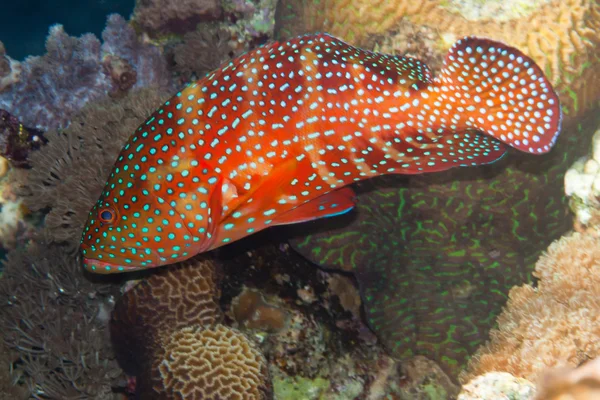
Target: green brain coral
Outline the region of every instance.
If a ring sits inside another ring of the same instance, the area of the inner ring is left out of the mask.
[[[499,162],[485,167],[457,169],[445,173],[410,177],[387,177],[360,183],[357,211],[336,221],[328,220],[312,222],[307,228],[312,234],[294,239],[293,247],[319,265],[353,271],[359,283],[369,323],[383,343],[397,356],[406,357],[418,354],[435,359],[455,377],[470,356],[485,340],[505,302],[510,288],[532,280],[531,272],[541,250],[570,227],[566,200],[563,194],[563,177],[566,170],[576,157],[585,152],[581,143],[588,143],[581,126],[564,132],[557,146],[550,154],[541,157],[512,153]]]

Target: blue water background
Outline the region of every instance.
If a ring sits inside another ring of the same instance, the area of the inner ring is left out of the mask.
[[[64,25],[66,32],[72,36],[78,36],[89,31],[99,37],[105,25],[107,14],[118,13],[128,19],[133,10],[135,0],[0,0],[0,40],[4,43],[8,55],[20,61],[29,55],[41,55],[45,53],[45,40],[50,26],[57,23]]]

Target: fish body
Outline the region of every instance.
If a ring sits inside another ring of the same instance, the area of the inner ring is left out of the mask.
[[[548,152],[560,132],[561,112],[558,98],[537,64],[517,50],[492,40],[469,37],[459,41],[450,49],[440,74],[434,78],[427,66],[418,60],[361,50],[327,34],[300,37],[283,43],[276,42],[243,55],[177,93],[149,117],[129,139],[119,155],[100,198],[91,211],[80,242],[85,267],[95,272],[110,273],[171,264],[232,242],[271,226],[295,223],[345,213],[355,205],[350,183],[384,174],[417,174],[440,171],[459,166],[473,166],[494,162],[503,156],[507,145],[536,155]]]

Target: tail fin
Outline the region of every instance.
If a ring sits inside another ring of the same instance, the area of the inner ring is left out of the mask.
[[[548,152],[555,142],[560,131],[562,115],[559,100],[550,83],[534,61],[515,48],[487,39],[467,37],[456,42],[447,55],[442,71],[435,80],[435,87],[440,89],[440,96],[446,96],[451,102],[460,104],[461,119],[467,126],[481,131],[519,150],[531,153],[539,154]]]

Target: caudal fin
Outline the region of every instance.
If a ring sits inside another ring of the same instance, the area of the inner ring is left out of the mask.
[[[447,55],[443,69],[435,80],[435,87],[440,89],[440,97],[445,98],[457,108],[461,115],[461,122],[468,126],[481,131],[519,150],[531,153],[539,154],[548,152],[555,142],[560,131],[562,115],[558,96],[554,91],[551,84],[534,61],[516,49],[496,41],[473,37],[467,37],[456,42]]]

